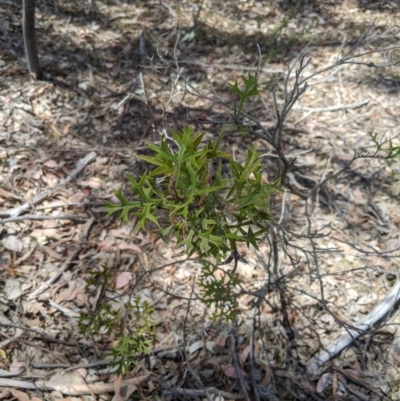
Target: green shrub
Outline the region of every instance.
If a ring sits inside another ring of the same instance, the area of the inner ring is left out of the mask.
[[[155,154],[140,157],[154,167],[137,179],[126,173],[132,193],[127,199],[121,190],[116,191],[117,203],[107,202],[108,214],[119,213],[120,222],[127,222],[132,218],[136,219],[134,233],[146,229],[152,230],[168,244],[174,237],[177,246],[184,247],[187,257],[195,255],[202,264],[202,271],[200,279],[201,299],[208,308],[214,308],[213,317],[234,320],[236,316],[238,303],[235,291],[241,283],[235,271],[239,258],[236,244],[241,243],[258,248],[258,243],[268,230],[272,217],[269,207],[269,198],[280,190],[278,181],[271,183],[263,183],[261,174],[262,168],[259,155],[254,146],[247,151],[247,157],[243,164],[234,160],[231,154],[220,150],[222,136],[215,141],[204,141],[205,133],[195,133],[193,128],[185,127],[182,132],[172,132],[172,142],[162,139],[160,144],[148,143],[148,149]],[[125,372],[128,367],[135,364],[137,353],[145,354],[149,352],[154,329],[151,317],[152,309],[146,304],[140,304],[137,299],[135,304],[126,310],[130,317],[129,323],[108,305],[101,305],[98,311],[80,316],[80,329],[86,334],[98,333],[102,326],[109,334],[114,327],[119,329],[119,339],[112,352],[114,364],[120,374]],[[259,94],[257,77],[250,74],[242,78],[243,88],[236,82],[229,87],[241,99],[235,112],[235,124],[246,130],[245,126],[238,123],[246,100]],[[108,269],[105,270],[87,284],[106,285],[109,277]],[[227,262],[235,260],[235,268],[227,272],[219,266],[228,254]]]
[[[103,302],[96,311],[86,313],[79,316],[78,327],[83,334],[87,336],[97,335],[102,332],[109,335],[114,332],[116,338],[115,343],[110,353],[112,357],[112,366],[118,374],[125,374],[129,368],[137,364],[137,360],[140,356],[150,354],[154,335],[155,324],[151,317],[151,315],[155,309],[146,302],[143,302],[137,297],[132,300],[131,304],[125,305],[123,316],[120,309],[115,310],[110,303]],[[90,272],[90,277],[88,281],[88,285],[92,285],[96,288],[105,286],[107,288],[111,275],[106,265],[101,272]]]
[[[271,195],[279,191],[277,182],[271,184],[262,182],[260,159],[254,148],[248,150],[247,159],[243,165],[235,161],[230,154],[220,151],[221,136],[216,142],[209,141],[205,146],[201,147],[204,134],[194,134],[193,128],[184,128],[183,133],[175,132],[171,133],[175,143],[171,147],[164,138],[159,145],[149,143],[148,148],[155,152],[155,156],[141,156],[142,159],[154,165],[155,169],[146,173],[137,180],[128,174],[126,176],[130,183],[134,199],[128,200],[119,189],[116,193],[119,203],[106,203],[109,213],[120,213],[121,221],[128,222],[131,214],[137,218],[135,232],[141,229],[152,228],[167,244],[171,237],[176,237],[178,246],[184,246],[186,253],[189,257],[196,253],[201,258],[212,256],[220,263],[227,252],[236,251],[236,243],[243,242],[257,248],[257,242],[268,229],[267,221],[271,220],[268,200]],[[222,161],[228,161],[229,172],[224,175],[222,167]]]

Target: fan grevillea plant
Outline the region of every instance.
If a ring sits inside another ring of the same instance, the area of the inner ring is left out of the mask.
[[[172,236],[177,239],[177,246],[183,246],[188,257],[196,254],[199,258],[214,257],[219,264],[228,252],[235,251],[238,243],[242,242],[257,248],[257,242],[268,229],[268,221],[272,219],[267,200],[273,194],[279,191],[278,182],[270,183],[262,183],[260,159],[254,147],[247,152],[247,159],[243,165],[235,161],[231,155],[219,150],[221,138],[214,142],[210,141],[206,144],[201,144],[205,133],[195,133],[192,128],[187,127],[181,132],[173,132],[172,137],[175,143],[170,146],[166,140],[162,140],[160,145],[148,143],[148,148],[156,154],[152,156],[141,156],[141,159],[156,167],[152,170],[147,172],[137,180],[127,173],[134,197],[129,201],[120,190],[116,191],[118,203],[107,202],[109,213],[120,213],[120,219],[124,222],[129,221],[131,215],[136,217],[137,221],[134,232],[147,228],[153,229],[167,244]],[[222,161],[227,161],[229,166],[228,173],[222,171]]]
[[[237,304],[234,290],[240,282],[234,272],[227,273],[218,266],[227,255],[237,255],[237,243],[244,243],[258,248],[257,244],[268,228],[268,221],[272,218],[268,204],[269,197],[279,191],[278,182],[270,183],[262,183],[260,159],[253,146],[247,153],[247,158],[244,164],[237,163],[229,153],[219,150],[221,139],[203,144],[204,133],[194,133],[193,128],[185,127],[182,132],[172,132],[173,144],[163,139],[159,145],[148,143],[148,148],[154,152],[154,156],[141,156],[142,159],[155,167],[137,180],[130,175],[125,174],[131,185],[133,198],[129,200],[122,194],[121,190],[116,191],[118,203],[107,202],[109,214],[120,213],[120,220],[125,223],[133,216],[137,217],[134,232],[147,228],[158,234],[167,244],[172,236],[177,240],[177,246],[183,246],[188,257],[196,255],[203,264],[200,286],[203,290],[203,301],[207,307],[215,306],[213,317],[235,320]],[[222,168],[223,164],[230,166],[227,172]],[[204,259],[214,258],[215,264]],[[217,270],[222,270],[222,274],[215,274]]]

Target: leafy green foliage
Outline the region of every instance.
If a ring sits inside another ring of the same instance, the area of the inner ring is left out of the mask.
[[[85,314],[81,314],[78,320],[78,326],[81,332],[85,335],[91,335],[99,333],[100,329],[105,328],[107,333],[109,335],[120,320],[119,312],[112,310],[109,304],[103,304],[95,311],[90,311]],[[88,272],[88,277],[86,281],[88,287],[93,285],[96,289],[103,286],[107,287],[108,283],[112,276],[108,267],[104,265],[101,270],[91,271]]]
[[[390,167],[395,159],[400,159],[400,146],[394,146],[392,141],[391,139],[382,141],[378,141],[377,136],[378,138],[378,133],[370,133],[371,137],[373,141],[377,148],[377,151],[381,151],[385,153],[383,157],[388,167],[389,166]]]
[[[121,221],[127,222],[131,213],[137,220],[134,232],[150,227],[167,243],[173,235],[177,240],[179,246],[183,246],[188,256],[195,254],[202,258],[212,256],[220,263],[225,253],[236,248],[236,243],[243,242],[257,248],[257,242],[268,229],[266,222],[272,218],[268,204],[268,197],[279,191],[277,182],[270,184],[262,183],[260,159],[254,148],[248,150],[246,162],[242,165],[234,160],[230,154],[220,151],[221,136],[217,141],[202,145],[204,134],[194,133],[194,129],[186,127],[182,132],[173,132],[172,136],[175,143],[170,147],[166,140],[162,140],[160,145],[149,143],[148,148],[154,152],[155,156],[141,156],[142,159],[155,166],[154,170],[146,173],[137,180],[126,174],[135,198],[131,201],[127,200],[120,190],[115,193],[120,203],[107,203],[109,214],[119,212]],[[243,97],[254,96],[258,91],[253,80],[249,78],[246,83],[249,87],[239,91]],[[229,172],[224,175],[222,167],[223,160],[229,164]]]
[[[243,82],[243,86],[244,87],[240,88],[237,81],[232,85],[228,85],[231,91],[238,95],[239,99],[240,99],[239,104],[237,111],[237,117],[241,114],[245,101],[252,97],[256,96],[262,92],[258,87],[258,77],[249,73],[247,77],[243,75],[241,78]]]
[[[97,287],[102,286],[107,286],[113,275],[107,265],[103,265],[100,269],[92,270],[87,272],[88,276],[86,280],[87,287],[88,286],[93,286]]]
[[[123,335],[119,338],[115,347],[113,347],[112,352],[113,359],[112,366],[115,367],[118,374],[123,374],[132,366],[137,365],[137,354],[148,355],[151,353],[151,345],[154,339],[155,322],[150,318],[155,309],[146,302],[141,303],[139,298],[135,298],[132,306],[129,307],[131,314],[130,321],[133,327],[125,327]]]
[[[189,257],[195,254],[202,260],[203,266],[200,286],[204,290],[203,301],[206,306],[214,306],[214,318],[222,318],[232,320],[236,319],[237,301],[235,290],[240,282],[237,276],[231,273],[225,273],[216,265],[203,260],[211,256],[219,263],[228,252],[236,252],[237,244],[242,243],[258,248],[257,243],[268,229],[268,221],[272,218],[269,208],[268,198],[279,191],[278,182],[270,183],[262,183],[260,158],[254,146],[248,150],[245,162],[241,164],[234,160],[231,155],[220,150],[221,140],[204,142],[204,133],[195,133],[192,128],[187,127],[181,132],[172,132],[173,143],[162,140],[160,144],[148,143],[148,148],[155,153],[150,156],[141,156],[141,159],[151,164],[154,168],[137,179],[126,173],[134,199],[128,200],[119,189],[116,193],[119,203],[107,203],[109,214],[118,213],[121,221],[126,222],[133,216],[136,220],[134,233],[142,229],[150,229],[168,243],[172,237],[176,238],[178,246],[182,246]],[[249,73],[248,77],[243,77],[243,88],[236,82],[230,88],[240,97],[239,114],[246,100],[259,94],[257,78]],[[131,339],[120,346],[127,352],[130,346],[137,347]]]
[[[131,305],[125,305],[125,313],[123,317],[121,310],[107,302],[103,303],[99,306],[98,310],[79,315],[78,326],[80,330],[84,335],[89,336],[96,335],[100,333],[110,334],[115,332],[117,340],[111,352],[113,358],[112,365],[118,374],[122,374],[137,363],[138,355],[148,355],[151,351],[151,346],[154,336],[154,322],[151,318],[154,308],[146,302],[141,303],[138,297],[133,300]],[[89,285],[94,285],[96,289],[103,286],[107,287],[112,276],[107,267],[103,267],[102,271],[90,272]]]
[[[109,334],[118,327],[121,319],[119,311],[112,310],[111,306],[108,304],[102,304],[99,309],[93,312],[83,313],[79,316],[78,322],[78,326],[81,332],[85,335],[89,335],[98,334],[102,328],[105,328],[106,333]]]
[[[213,317],[215,319],[220,319],[220,318],[232,321],[236,319],[236,315],[238,304],[237,298],[235,295],[235,289],[241,282],[236,274],[228,274],[216,265],[207,262],[203,262],[203,266],[200,286],[203,290],[202,302],[209,308],[214,308]],[[220,273],[220,278],[215,277],[218,270]]]

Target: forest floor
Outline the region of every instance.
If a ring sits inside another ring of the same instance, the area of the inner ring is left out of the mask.
[[[395,308],[312,374],[308,370],[313,356],[367,316],[396,285],[400,263],[400,172],[396,163],[387,166],[370,135],[400,145],[400,119],[399,36],[395,27],[399,5],[392,1],[192,1],[41,1],[36,11],[38,47],[46,81],[34,81],[27,72],[21,32],[22,2],[0,0],[0,359],[0,398],[25,400],[85,399],[198,400],[327,400],[400,400],[399,360],[400,347],[396,346],[398,318]],[[239,262],[236,274],[243,281],[236,324],[212,320],[212,312],[200,300],[201,263],[185,259],[181,248],[158,241],[150,231],[132,235],[134,223],[119,225],[116,215],[107,216],[103,201],[115,199],[114,191],[120,188],[129,193],[124,171],[138,177],[148,166],[137,157],[146,151],[146,141],[157,142],[189,124],[212,140],[223,132],[223,147],[241,162],[246,156],[246,149],[254,144],[262,156],[265,181],[278,179],[278,159],[274,149],[255,132],[245,136],[230,123],[236,98],[228,87],[243,75],[259,73],[259,84],[267,88],[250,110],[264,129],[275,125],[275,110],[284,103],[287,70],[305,48],[307,89],[294,106],[284,122],[283,150],[296,168],[289,176],[291,187],[304,192],[325,183],[306,200],[286,190],[271,203],[275,226],[257,249],[239,249],[248,263]],[[118,330],[108,333],[102,328],[89,337],[78,330],[79,315],[94,312],[105,302],[123,315],[136,297],[154,308],[155,335],[150,356],[137,356],[137,364],[120,379],[110,367],[110,353],[118,342]],[[369,53],[328,70],[355,45],[354,54]],[[90,278],[98,279],[107,266],[109,283],[87,283]],[[370,42],[356,42],[367,31]]]

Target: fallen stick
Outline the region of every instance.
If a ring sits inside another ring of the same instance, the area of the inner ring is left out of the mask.
[[[37,298],[41,294],[49,288],[49,286],[59,279],[59,278],[63,273],[78,256],[83,247],[84,243],[87,239],[90,230],[95,220],[92,216],[86,223],[81,232],[78,245],[74,252],[68,258],[60,268],[55,272],[53,276],[49,278],[46,282],[42,282],[40,286],[33,292],[28,296],[28,300],[32,300]]]
[[[367,316],[354,326],[357,329],[348,329],[348,331],[337,339],[325,349],[321,351],[307,363],[307,373],[311,375],[315,374],[320,367],[334,357],[345,348],[348,346],[360,336],[369,330],[378,322],[388,316],[400,300],[400,279],[398,278],[395,284],[388,294]]]
[[[32,200],[14,208],[2,211],[0,211],[0,216],[6,216],[15,217],[28,210],[33,206],[40,203],[47,198],[54,192],[62,188],[73,179],[91,162],[98,156],[95,152],[91,152],[83,158],[79,160],[75,169],[71,171],[65,179],[63,179],[57,187],[51,190],[47,190],[42,192],[35,196]]]
[[[114,383],[75,384],[68,385],[60,383],[48,381],[42,381],[30,382],[12,379],[0,378],[0,387],[8,387],[46,391],[58,391],[66,395],[75,396],[86,394],[101,394],[113,392],[115,391],[114,387]],[[149,377],[147,376],[140,376],[132,379],[122,380],[121,387],[132,385],[136,386]]]
[[[28,214],[26,215],[18,216],[5,218],[5,219],[0,220],[0,224],[1,224],[18,221],[31,220],[70,220],[74,221],[83,222],[87,220],[88,216],[80,214],[81,215],[68,215],[64,214],[51,216],[39,215]]]
[[[186,398],[193,397],[205,397],[206,393],[215,394],[218,396],[230,399],[238,400],[242,400],[244,399],[243,395],[239,394],[234,394],[212,387],[211,387],[204,390],[200,389],[195,389],[173,388],[164,390],[164,395],[169,396],[167,395],[185,396]]]

